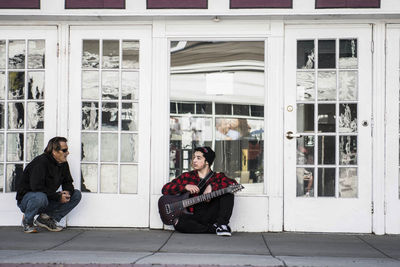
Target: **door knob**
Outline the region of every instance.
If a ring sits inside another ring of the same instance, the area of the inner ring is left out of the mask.
[[[286,134],[286,138],[290,140],[294,138],[298,138],[302,137],[302,135],[293,133],[292,131],[288,131]]]

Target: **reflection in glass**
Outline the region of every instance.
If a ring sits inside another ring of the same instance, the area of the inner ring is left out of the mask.
[[[4,134],[2,133],[0,133],[0,161],[4,161]]]
[[[98,134],[96,133],[82,133],[81,136],[81,161],[86,162],[90,162],[97,161],[98,157]]]
[[[318,107],[318,132],[335,132],[336,130],[336,108],[335,104],[319,104]]]
[[[216,103],[215,106],[215,113],[219,115],[232,115],[232,105],[230,104]]]
[[[43,40],[29,40],[28,43],[28,68],[31,69],[43,69],[45,65],[45,41]]]
[[[94,100],[99,98],[99,72],[97,71],[82,71],[82,99],[87,99]]]
[[[336,86],[337,88],[336,81],[336,72],[334,71],[319,71],[318,74],[318,100],[336,100]]]
[[[136,165],[121,165],[120,169],[121,175],[120,193],[125,194],[136,194],[138,190],[138,166]]]
[[[334,40],[318,40],[318,67],[319,69],[332,68],[336,68],[336,41]]]
[[[23,129],[24,127],[24,104],[19,102],[12,102],[14,103],[9,102],[8,105],[8,129]]]
[[[334,197],[335,195],[335,168],[318,168],[318,196],[323,197]]]
[[[139,72],[122,72],[121,93],[123,101],[124,100],[136,100],[138,99],[139,85]]]
[[[182,142],[182,145],[186,146],[191,145],[191,141],[197,141],[201,143],[212,140],[212,118],[192,117],[174,117],[170,116],[170,140],[178,140]]]
[[[178,109],[178,113],[181,114],[194,114],[195,112],[195,104],[193,103],[177,103]]]
[[[118,165],[110,165],[102,164],[100,170],[101,168],[100,188],[100,192],[103,193],[118,193]]]
[[[110,68],[112,69],[119,68],[119,40],[103,40],[103,68]]]
[[[297,164],[299,165],[314,164],[314,158],[315,140],[314,136],[303,136],[301,137],[296,139],[297,143]]]
[[[358,195],[358,181],[357,168],[339,168],[339,197],[346,198],[356,198]]]
[[[28,99],[44,99],[45,76],[45,75],[44,71],[37,71],[35,72],[28,72]]]
[[[44,102],[28,102],[27,107],[27,115],[28,129],[44,129]]]
[[[312,168],[304,168],[298,167],[296,169],[297,185],[296,196],[300,197],[303,196],[310,196],[310,197],[314,196],[314,182],[313,184],[314,178],[314,169]]]
[[[102,103],[102,129],[105,130],[110,130],[117,131],[118,129],[118,103],[113,102],[115,103]]]
[[[206,102],[205,103],[197,102],[196,105],[196,114],[212,114],[212,103]],[[173,113],[172,111],[171,113]]]
[[[122,130],[135,131],[138,129],[138,104],[136,103],[122,103],[121,117],[122,125],[121,123]]]
[[[4,124],[5,119],[5,115],[4,104],[2,103],[0,103],[0,129],[4,129],[5,123]]]
[[[83,40],[82,68],[98,68],[99,66],[99,40]]]
[[[6,192],[16,192],[16,184],[17,180],[19,180],[23,173],[23,164],[7,164],[6,171]]]
[[[85,192],[97,192],[98,184],[98,169],[97,164],[81,164],[81,184],[85,185]],[[81,188],[82,190],[82,185]]]
[[[0,99],[4,99],[5,98],[6,86],[6,76],[5,72],[0,71]]]
[[[305,40],[303,41],[297,41],[297,69],[314,69],[315,55],[314,40]]]
[[[24,99],[25,76],[25,72],[9,72],[9,89],[8,98],[11,99]]]
[[[8,57],[9,69],[24,69],[25,67],[25,58],[26,52],[25,41],[23,40],[10,40],[9,43]]]
[[[4,185],[3,187],[4,183],[4,173],[3,164],[0,164],[0,193],[3,193]]]
[[[340,136],[339,139],[339,164],[344,165],[356,165],[357,163],[357,136]]]
[[[117,134],[107,133],[102,133],[101,136],[101,156],[100,160],[103,162],[117,162],[118,160],[118,136]]]
[[[245,116],[249,116],[250,115],[249,112],[249,105],[234,105],[236,104],[232,105],[233,107],[233,115]]]
[[[96,102],[82,102],[82,130],[97,130],[98,128],[98,103]]]
[[[315,84],[315,76],[314,72],[310,72],[298,71],[297,74],[297,100],[314,100],[315,98],[315,92],[314,88]]]
[[[6,67],[6,41],[4,40],[0,40],[0,69],[5,69]]]
[[[357,104],[340,104],[339,107],[339,130],[342,134],[343,133],[357,132]]]
[[[119,95],[119,73],[117,72],[107,71],[103,71],[102,74],[102,99],[118,99]]]
[[[318,164],[322,165],[335,164],[335,136],[318,136]]]
[[[314,105],[312,104],[297,104],[297,132],[314,132]]]
[[[339,41],[339,68],[344,69],[355,69],[358,67],[357,52],[357,39],[344,39]]]
[[[44,134],[42,133],[27,133],[27,138],[26,136],[27,141],[26,150],[26,161],[30,161],[43,152],[44,142]]]
[[[358,96],[358,72],[356,71],[340,71],[339,74],[339,100],[345,101],[348,100],[357,100]]]
[[[24,134],[22,133],[8,133],[7,136],[7,161],[23,161],[24,151]]]
[[[139,41],[123,41],[122,44],[122,68],[127,69],[127,68],[132,69],[138,69],[139,67]]]
[[[121,134],[121,162],[138,162],[138,135],[136,134]]]

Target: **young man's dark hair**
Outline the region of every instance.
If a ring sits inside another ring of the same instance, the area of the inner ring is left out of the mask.
[[[59,151],[61,148],[60,142],[67,142],[67,139],[64,137],[56,136],[58,137],[54,137],[48,141],[48,143],[45,149],[44,148],[44,153],[51,155],[49,154],[51,154],[53,150]]]
[[[209,163],[210,168],[215,158],[215,153],[210,147],[206,146],[203,147],[198,147],[194,149],[194,152],[198,151],[203,153],[203,155],[208,163]]]

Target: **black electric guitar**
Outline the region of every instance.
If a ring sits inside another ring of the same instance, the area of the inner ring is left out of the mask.
[[[158,202],[159,211],[162,222],[167,225],[172,225],[175,219],[179,217],[183,212],[186,212],[186,208],[193,205],[197,204],[201,202],[207,201],[227,193],[234,193],[244,188],[241,184],[235,184],[227,187],[210,193],[200,195],[195,197],[189,198],[190,192],[185,193],[180,195],[165,195],[161,196]]]

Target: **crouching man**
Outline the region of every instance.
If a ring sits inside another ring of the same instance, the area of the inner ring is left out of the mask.
[[[64,228],[56,224],[66,215],[81,201],[81,191],[74,189],[73,182],[70,172],[67,160],[68,153],[67,139],[63,137],[55,137],[50,139],[43,153],[32,160],[25,168],[22,177],[17,184],[17,196],[16,194],[17,205],[24,214],[22,221],[23,229],[25,233],[33,233],[37,232],[36,226],[48,229],[46,230],[57,232]],[[61,184],[63,191],[57,191]],[[35,215],[39,216],[34,220]]]

